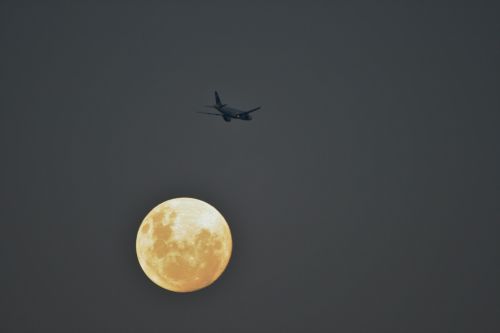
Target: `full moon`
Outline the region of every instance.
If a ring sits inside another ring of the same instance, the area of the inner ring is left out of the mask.
[[[232,239],[229,227],[223,216],[213,207],[207,203],[193,198],[176,198],[163,202],[154,208],[146,215],[139,228],[136,241],[136,251],[140,266],[146,275],[157,285],[168,290],[176,292],[189,292],[201,289],[210,285],[223,273],[230,259],[232,248]]]

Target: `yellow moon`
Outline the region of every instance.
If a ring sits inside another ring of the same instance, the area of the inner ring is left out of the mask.
[[[146,275],[157,285],[168,290],[176,292],[189,292],[201,289],[210,285],[223,273],[229,261],[232,250],[232,239],[229,227],[223,216],[213,207],[207,203],[193,198],[176,198],[164,202],[155,207],[146,215],[139,228],[136,241],[136,252],[141,267]]]

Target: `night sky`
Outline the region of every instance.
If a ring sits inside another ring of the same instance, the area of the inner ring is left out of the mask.
[[[0,1],[0,332],[8,332],[416,332],[500,332],[500,12],[498,2],[294,1],[285,2],[155,1],[46,2]],[[216,206],[229,223],[234,241],[233,256],[224,274],[211,286],[195,293],[177,294],[156,287],[141,270],[135,252],[135,235],[144,216],[160,202],[179,196],[195,197]],[[252,121],[224,122],[221,118],[196,114],[213,101],[213,90],[218,90],[224,103],[247,109],[262,105]]]

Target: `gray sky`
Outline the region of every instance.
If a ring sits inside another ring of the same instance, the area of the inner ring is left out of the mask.
[[[500,328],[500,227],[499,35],[498,4],[482,2],[419,3],[331,1],[303,2],[143,2],[84,4],[50,4],[4,1],[0,5],[0,121],[1,269],[0,331],[7,332],[297,332],[499,332]],[[135,255],[135,235],[142,218],[158,203],[177,196],[192,196],[209,202],[225,215],[233,232],[234,252],[227,270],[215,284],[194,294],[173,294],[154,286],[141,271]],[[248,109],[262,104],[252,122],[230,122],[194,113],[212,102],[215,88],[226,103]]]

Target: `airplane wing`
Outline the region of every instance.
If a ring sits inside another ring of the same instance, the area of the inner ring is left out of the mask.
[[[198,113],[212,115],[219,116],[223,116],[220,114],[213,113],[207,112],[196,112]]]
[[[258,107],[245,112],[247,114],[258,110],[261,109],[261,106]]]

